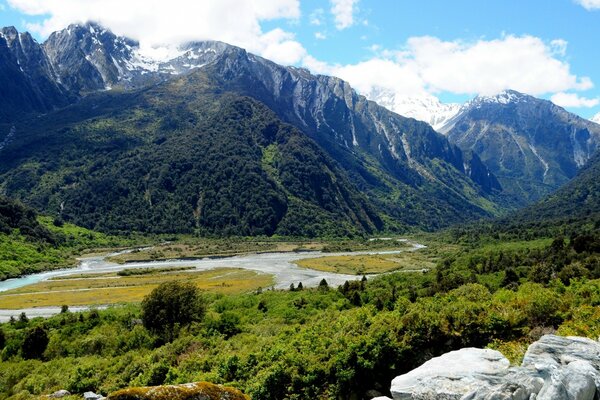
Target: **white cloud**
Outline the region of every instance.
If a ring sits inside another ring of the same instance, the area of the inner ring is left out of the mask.
[[[575,2],[579,4],[588,10],[593,10],[600,9],[600,0],[575,0]]]
[[[571,72],[569,64],[561,58],[566,51],[566,41],[558,40],[547,43],[538,38],[530,36],[509,36],[494,40],[479,40],[474,42],[452,41],[443,41],[437,38],[428,36],[410,38],[401,51],[392,52],[378,47],[371,48],[377,54],[370,60],[347,66],[328,66],[328,72],[347,80],[360,91],[365,94],[378,90],[388,90],[402,96],[419,95],[423,93],[433,94],[442,92],[471,95],[492,95],[506,89],[512,89],[533,95],[541,95],[574,90],[586,90],[592,88],[593,84],[590,78],[577,76]]]
[[[331,4],[331,12],[334,16],[336,28],[340,30],[346,29],[354,24],[354,17],[355,7],[359,0],[330,0]]]
[[[27,28],[46,36],[54,31],[62,29],[71,23],[80,23],[93,20],[109,28],[117,34],[137,39],[143,47],[157,47],[163,45],[176,45],[187,41],[208,39],[219,40],[246,48],[250,51],[272,58],[274,61],[286,64],[298,62],[305,55],[305,50],[292,34],[276,29],[266,33],[261,30],[260,21],[280,19],[297,20],[300,16],[299,0],[204,0],[200,1],[178,0],[163,1],[157,0],[8,0],[9,5],[28,15],[49,16],[39,24],[32,24]]]
[[[600,99],[596,98],[589,98],[581,97],[575,93],[570,93],[560,92],[551,96],[551,101],[557,105],[562,107],[581,108],[589,108],[594,107],[600,103]]]
[[[426,93],[425,87],[426,85],[419,73],[411,66],[386,59],[376,58],[353,65],[331,67],[328,72],[347,81],[359,92],[365,94],[384,89],[407,96],[420,96]]]
[[[321,40],[327,39],[325,38],[327,37],[325,33],[321,32],[315,32],[315,38]]]

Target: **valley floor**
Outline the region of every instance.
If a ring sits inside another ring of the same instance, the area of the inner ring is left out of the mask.
[[[486,238],[456,237],[450,235],[421,235],[410,239],[428,246],[415,251],[384,241],[328,242],[320,248],[336,252],[332,254],[298,252],[268,253],[200,260],[182,260],[173,265],[155,261],[155,268],[148,268],[149,261],[121,264],[106,262],[115,269],[74,271],[0,294],[0,307],[29,305],[106,304],[104,294],[126,304],[80,312],[74,307],[48,319],[22,316],[0,326],[0,399],[27,399],[64,388],[78,395],[88,390],[104,394],[126,387],[205,381],[232,386],[257,399],[366,398],[374,393],[389,394],[390,379],[415,367],[430,358],[460,347],[490,347],[502,351],[513,362],[519,364],[527,345],[546,333],[597,337],[600,333],[600,261],[596,247],[600,236],[540,239],[525,241]],[[157,283],[175,280],[191,281],[202,289],[206,310],[203,320],[175,327],[167,338],[145,327],[139,302]],[[283,256],[297,273],[314,273],[315,280],[293,280],[294,286],[281,284],[275,271],[240,269],[246,256],[256,261]],[[33,332],[47,336],[47,344],[35,354],[26,344]],[[346,273],[349,280],[320,284],[318,277]],[[196,262],[222,263],[221,267],[198,271]],[[361,278],[369,272],[384,273]],[[343,254],[349,250],[357,250],[359,254]]]

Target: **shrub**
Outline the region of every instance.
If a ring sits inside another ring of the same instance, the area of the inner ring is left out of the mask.
[[[142,320],[144,325],[147,329],[164,337],[168,340],[172,340],[176,326],[186,326],[195,321],[199,321],[203,318],[205,311],[205,304],[198,288],[191,283],[175,282],[166,282],[157,287],[149,294],[144,299],[142,303]]]
[[[41,359],[45,350],[46,350],[49,340],[48,335],[45,329],[41,327],[35,327],[27,332],[21,347],[21,353],[24,359]]]

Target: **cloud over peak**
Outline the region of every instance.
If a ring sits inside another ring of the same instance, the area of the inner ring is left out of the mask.
[[[433,94],[443,92],[465,95],[492,95],[507,89],[512,89],[533,95],[551,94],[570,90],[583,91],[592,88],[593,84],[590,78],[578,76],[571,72],[569,64],[563,58],[566,52],[567,43],[563,40],[554,40],[548,43],[536,37],[526,35],[522,36],[507,35],[498,39],[469,42],[461,41],[446,41],[430,36],[410,37],[400,51],[382,50],[376,47],[377,54],[370,60],[347,66],[331,66],[328,72],[347,80],[364,93],[382,89],[406,96],[416,96],[426,93]]]
[[[272,57],[275,61],[287,64],[298,63],[306,52],[301,44],[294,40],[294,34],[277,29],[264,33],[261,28],[261,21],[281,19],[294,20],[300,18],[300,7],[299,0],[238,0],[198,1],[176,0],[165,1],[151,0],[7,0],[9,5],[28,15],[44,16],[42,23],[28,25],[28,29],[45,36],[70,24],[94,21],[109,28],[117,34],[137,39],[143,47],[156,47],[168,45],[175,45],[194,40],[219,40],[245,48],[250,51]]]

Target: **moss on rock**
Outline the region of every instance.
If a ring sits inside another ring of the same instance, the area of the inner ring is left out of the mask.
[[[170,385],[150,387],[141,387],[125,389],[112,393],[108,396],[108,400],[249,400],[249,397],[236,389],[206,382],[198,382],[179,385]]]

